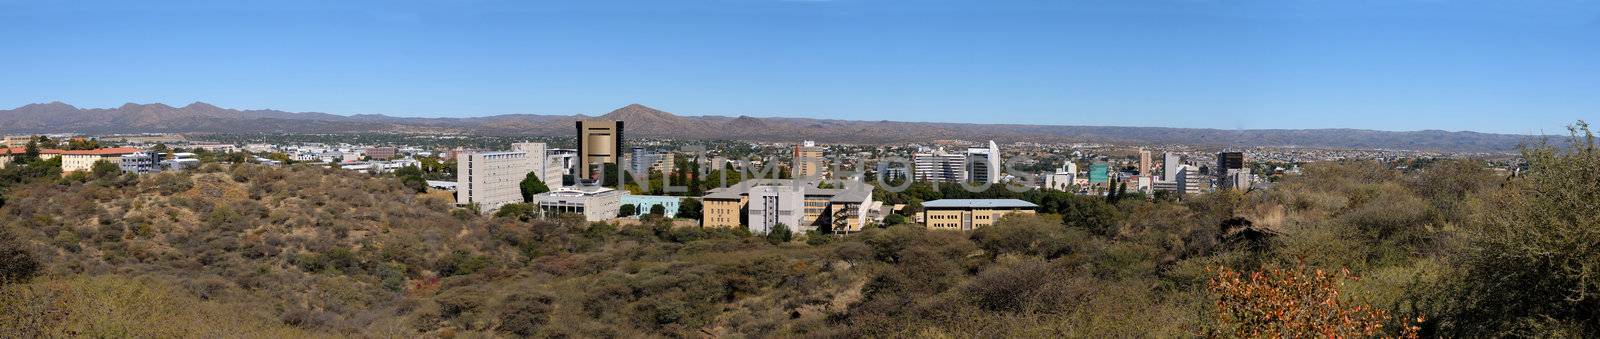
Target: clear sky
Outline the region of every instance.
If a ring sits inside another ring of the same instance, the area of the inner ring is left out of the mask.
[[[126,102],[182,104],[200,100],[225,107],[416,116],[476,116],[511,113],[598,114],[634,102],[685,115],[742,115],[884,120],[1225,128],[1362,128],[1388,130],[1436,129],[1520,133],[1557,132],[1576,119],[1600,120],[1600,0],[1455,1],[1451,0],[1239,0],[1074,1],[974,0],[329,1],[0,1],[0,108],[57,100],[85,107],[113,107]]]

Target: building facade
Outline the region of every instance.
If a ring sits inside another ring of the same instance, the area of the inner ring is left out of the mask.
[[[635,213],[630,216],[618,216],[623,217],[640,217],[649,213],[654,206],[661,206],[664,210],[664,217],[670,218],[674,218],[683,199],[692,199],[683,197],[667,196],[633,195],[626,194],[621,197],[621,205],[631,205],[635,206]]]
[[[927,153],[918,153],[913,155],[913,175],[915,181],[936,183],[945,182],[958,182],[967,178],[966,155],[960,154],[945,153],[942,149]]]
[[[703,197],[703,226],[729,228],[745,226],[753,233],[763,234],[779,223],[783,223],[796,233],[820,229],[825,227],[835,232],[852,232],[861,230],[869,221],[869,213],[864,209],[873,205],[871,188],[859,183],[847,183],[845,188],[818,188],[821,181],[813,179],[757,179],[744,182],[736,186],[714,189]]]
[[[26,146],[22,147],[8,147],[4,150],[0,152],[0,168],[4,168],[8,166],[18,157],[26,155]],[[60,155],[63,150],[53,149],[39,149],[38,152],[39,152],[38,156],[40,160],[47,160],[52,159]]]
[[[120,147],[122,148],[106,148],[90,150],[68,150],[59,152],[62,159],[62,168],[63,176],[75,172],[83,172],[90,171],[97,162],[104,161],[120,165],[122,156],[141,152],[142,150],[135,148]]]
[[[795,146],[793,152],[794,163],[791,172],[792,177],[797,178],[803,178],[819,176],[822,172],[824,149],[816,146],[814,142],[806,140],[803,144]]]
[[[494,210],[507,204],[523,202],[519,184],[533,169],[526,153],[514,151],[504,152],[467,152],[459,154],[457,161],[457,203],[461,205],[476,204],[484,211]]]
[[[992,225],[1003,216],[1014,214],[1035,214],[1038,206],[1028,202],[1016,199],[941,199],[923,202],[922,220],[929,229],[969,231]]]
[[[582,215],[586,221],[599,221],[613,219],[618,217],[621,204],[622,192],[611,188],[590,185],[584,186],[565,187],[548,192],[535,195],[532,200],[542,212],[548,215],[571,214]]]
[[[603,175],[602,166],[606,164],[617,165],[623,153],[623,138],[624,122],[615,120],[584,120],[575,122],[577,135],[578,175],[584,178],[597,179],[599,175]]]
[[[140,152],[136,153],[124,155],[119,159],[119,166],[123,172],[142,174],[161,172],[162,168],[163,154],[152,152]]]
[[[967,179],[973,182],[988,183],[999,183],[1002,176],[1001,168],[1000,151],[996,143],[991,140],[986,148],[976,147],[968,149],[966,162],[967,168],[969,174]]]

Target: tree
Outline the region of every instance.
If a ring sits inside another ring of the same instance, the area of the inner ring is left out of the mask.
[[[39,159],[40,151],[40,146],[38,142],[34,140],[30,140],[25,147],[25,151],[23,159],[18,159],[18,162],[25,163],[30,163],[34,161]]]
[[[898,214],[890,214],[884,218],[884,225],[889,226],[903,224],[907,221],[905,216]]]
[[[101,160],[95,162],[91,168],[91,177],[99,179],[106,179],[121,175],[122,173],[121,167],[117,164],[106,160]]]
[[[632,217],[638,215],[637,210],[637,206],[634,204],[623,204],[619,209],[618,217]]]
[[[538,177],[536,172],[529,172],[520,183],[520,189],[524,202],[532,202],[534,196],[543,193],[551,191],[544,182]]]
[[[1571,136],[1566,147],[1543,145],[1523,150],[1528,170],[1506,182],[1506,189],[1479,199],[1481,212],[1467,224],[1468,247],[1456,259],[1446,288],[1438,291],[1439,332],[1444,336],[1476,337],[1547,336],[1600,337],[1600,250],[1600,205],[1600,148],[1587,124],[1581,121],[1569,129]]]
[[[401,178],[403,185],[417,193],[426,193],[429,187],[425,179],[419,175],[409,175]]]
[[[656,217],[661,217],[665,215],[665,209],[664,205],[660,204],[655,204],[650,207],[649,214]]]
[[[534,205],[525,203],[513,203],[502,206],[495,212],[494,217],[499,218],[514,218],[523,221],[530,221],[536,217],[538,213],[538,209]]]
[[[0,232],[0,287],[8,284],[25,282],[34,276],[40,268],[40,264],[18,239],[7,232]]]
[[[675,214],[675,218],[700,220],[703,218],[702,214],[703,206],[701,200],[696,198],[682,198],[679,204],[677,212]]]
[[[785,243],[791,241],[793,236],[789,227],[781,222],[772,227],[766,235],[766,239],[771,243],[775,244],[780,243]]]
[[[1069,226],[1081,228],[1103,236],[1114,235],[1119,219],[1119,214],[1114,208],[1101,199],[1073,196],[1061,202],[1057,211],[1062,214],[1063,222]]]

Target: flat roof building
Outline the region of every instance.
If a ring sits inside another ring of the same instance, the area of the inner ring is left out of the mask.
[[[619,214],[623,192],[610,188],[590,185],[582,186],[565,187],[536,195],[532,198],[541,211],[547,214],[578,214],[583,216],[586,221],[602,221],[616,218]]]
[[[778,223],[783,223],[796,233],[827,227],[835,232],[852,232],[861,230],[868,220],[868,213],[862,209],[872,205],[871,188],[859,183],[846,183],[847,188],[837,189],[819,188],[821,181],[812,179],[754,179],[729,187],[713,189],[703,199],[703,226],[724,228],[747,227],[754,233],[765,233]]]
[[[639,195],[626,194],[621,197],[621,205],[635,205],[635,213],[630,216],[618,216],[623,217],[640,217],[650,213],[651,208],[660,205],[664,210],[664,217],[671,218],[675,218],[682,199],[694,199],[685,197],[667,196]]]
[[[62,171],[64,176],[73,172],[88,171],[92,169],[95,163],[105,161],[120,165],[122,156],[142,152],[142,150],[136,148],[122,147],[117,148],[105,148],[90,150],[69,150],[59,152],[62,159]]]
[[[522,202],[520,183],[529,172],[533,171],[532,162],[527,159],[528,155],[524,152],[509,151],[505,152],[472,152],[460,154],[457,160],[457,203],[461,205],[476,204],[484,211],[494,210],[507,204]]]
[[[1032,203],[1016,199],[941,199],[923,202],[922,219],[927,227],[931,229],[968,231],[991,225],[1000,218],[1012,214],[1035,214],[1038,206]]]

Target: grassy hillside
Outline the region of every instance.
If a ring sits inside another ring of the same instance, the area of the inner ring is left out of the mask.
[[[1514,177],[1469,162],[1446,162],[1404,172],[1371,163],[1319,163],[1267,190],[1199,195],[1182,201],[1070,199],[1038,216],[1014,217],[972,233],[940,232],[903,224],[840,237],[806,237],[782,243],[736,231],[670,227],[663,221],[628,227],[563,219],[526,221],[477,215],[437,195],[418,195],[395,179],[316,167],[208,166],[198,171],[133,177],[107,172],[67,177],[18,165],[0,172],[6,192],[0,223],[0,327],[6,336],[380,336],[763,337],[1015,337],[1368,335],[1479,336],[1522,335],[1593,337],[1600,332],[1600,220],[1600,152],[1581,134],[1568,146],[1530,149],[1528,170]]]

